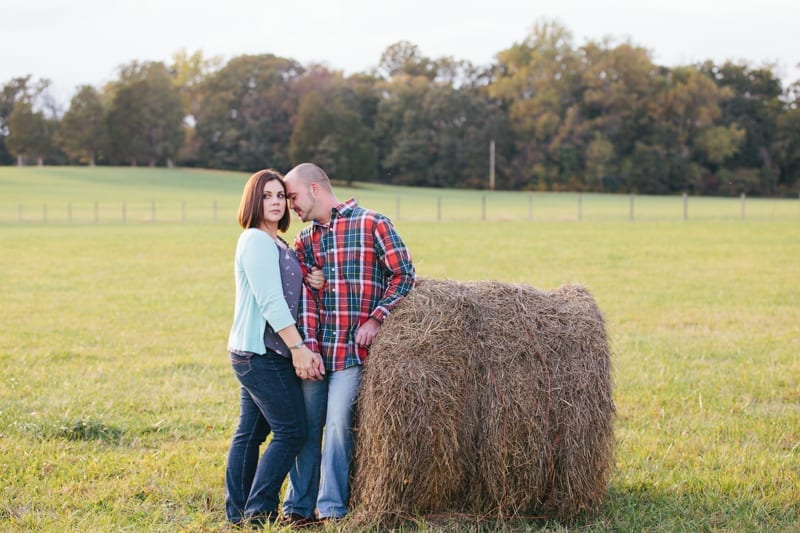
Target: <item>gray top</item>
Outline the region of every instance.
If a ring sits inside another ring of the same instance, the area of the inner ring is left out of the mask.
[[[281,239],[287,247],[284,248],[278,245],[279,257],[279,265],[284,296],[289,307],[291,314],[296,320],[302,289],[303,280],[301,267],[295,252],[292,248]],[[284,357],[291,358],[291,354],[288,347],[267,322],[265,329],[264,336],[264,342],[267,349],[276,352]]]

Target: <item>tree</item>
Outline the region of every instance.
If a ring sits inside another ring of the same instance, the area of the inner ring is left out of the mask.
[[[266,167],[281,169],[288,168],[290,161],[288,150],[292,128],[299,106],[299,98],[292,83],[303,73],[302,67],[294,61],[270,55],[236,57],[202,83],[202,99],[196,118],[196,126],[199,160],[204,166],[252,171]]]
[[[365,180],[373,179],[377,173],[377,154],[372,139],[372,131],[362,115],[363,101],[364,94],[360,95],[353,88],[341,80],[324,92],[308,92],[301,102],[297,120],[291,137],[289,154],[293,165],[305,161],[314,161],[323,166],[331,177],[345,179],[350,184],[355,177]]]
[[[112,154],[117,160],[128,160],[134,165],[141,160],[146,160],[151,167],[160,161],[171,164],[184,139],[183,121],[184,117],[180,93],[163,63],[157,62],[138,63],[134,62],[120,68],[120,80],[110,88],[113,95],[108,115],[108,119]]]
[[[654,122],[648,114],[660,75],[659,69],[652,63],[649,52],[628,42],[615,44],[609,37],[599,42],[589,41],[578,50],[580,58],[579,77],[576,87],[580,120],[575,123],[577,130],[571,136],[583,150],[584,171],[583,184],[587,189],[612,192],[624,188],[625,182],[621,177],[622,160],[633,155],[637,143],[652,136]]]
[[[9,163],[14,160],[10,149],[7,145],[7,137],[10,133],[9,122],[17,102],[25,102],[29,105],[32,112],[39,97],[46,92],[50,84],[49,80],[41,79],[34,83],[29,76],[17,77],[4,84],[0,97],[0,164]]]
[[[780,80],[774,73],[774,67],[769,66],[754,68],[744,64],[724,63],[721,67],[707,62],[697,68],[710,78],[716,85],[725,90],[725,97],[720,103],[721,114],[720,121],[721,125],[727,127],[734,125],[744,131],[745,135],[738,150],[725,161],[724,166],[730,169],[741,168],[753,169],[761,178],[760,192],[767,194],[775,192],[779,184],[779,173],[774,160],[776,155],[774,151],[778,132],[778,122],[784,106],[781,97],[783,92]]]
[[[778,118],[775,139],[773,146],[777,164],[780,169],[780,183],[784,190],[792,189],[796,194],[800,185],[800,80],[788,87],[785,96],[786,104],[785,108]]]
[[[658,155],[659,172],[647,173],[636,172],[626,177],[630,186],[638,192],[662,194],[694,190],[702,191],[702,179],[710,170],[701,165],[695,148],[704,144],[702,139],[708,129],[715,127],[721,114],[719,105],[727,93],[694,67],[679,67],[668,69],[661,67],[648,111],[648,119],[653,122],[646,135],[639,140],[633,157],[639,161],[644,154]],[[655,162],[655,158],[648,156],[647,162]]]
[[[185,115],[194,117],[200,104],[202,84],[221,67],[224,60],[219,56],[208,58],[204,57],[202,51],[198,50],[190,54],[185,49],[181,49],[173,54],[170,69],[174,85],[180,90]]]
[[[728,127],[722,126],[711,126],[699,132],[694,138],[693,143],[696,150],[704,159],[713,164],[719,166],[738,152],[741,146],[746,134],[745,130],[739,127],[737,123],[732,123]]]
[[[218,70],[223,64],[222,58],[218,56],[207,58],[199,50],[189,54],[184,48],[172,55],[172,63],[169,69],[173,76],[173,82],[180,92],[185,118],[184,127],[185,139],[176,157],[180,164],[189,165],[199,164],[199,151],[200,147],[195,129],[196,118],[202,98],[202,87],[206,80]]]
[[[602,191],[607,190],[606,182],[613,173],[616,161],[614,144],[608,140],[608,138],[599,131],[595,131],[593,140],[587,145],[585,156],[586,163],[585,182],[589,190],[598,191]]]
[[[486,86],[491,82],[492,74],[491,67],[487,67],[477,66],[466,60],[457,60],[451,57],[441,57],[434,62],[436,75],[434,81],[439,84],[444,84],[459,89],[468,89],[475,90]]]
[[[431,80],[437,75],[437,71],[436,64],[428,58],[422,55],[417,45],[407,41],[398,41],[385,49],[381,56],[378,68],[379,72],[386,78],[391,78],[399,75],[418,76],[426,77]]]
[[[59,143],[63,150],[72,158],[82,163],[87,163],[91,166],[95,165],[97,155],[106,151],[109,142],[108,125],[105,111],[103,107],[101,95],[93,87],[86,85],[81,87],[76,95],[72,98],[69,109],[62,119],[59,134]]]
[[[430,141],[416,111],[422,108],[424,98],[430,86],[428,78],[404,75],[378,84],[377,90],[381,97],[378,103],[374,135],[379,160],[381,180],[391,183],[408,183],[416,175],[423,179],[424,171],[424,154]],[[417,160],[413,159],[413,153],[418,154]],[[403,161],[403,165],[398,165],[398,161]]]
[[[52,152],[52,131],[51,126],[41,112],[34,112],[30,103],[26,101],[16,103],[8,121],[9,134],[6,139],[6,143],[9,150],[17,159],[18,166],[24,165],[27,157],[35,158],[40,167],[43,163],[44,157]]]
[[[581,151],[572,142],[576,137],[572,128],[580,124],[580,115],[577,111],[576,87],[579,80],[578,75],[579,57],[572,45],[572,37],[569,31],[559,23],[539,20],[524,41],[498,53],[498,64],[495,69],[494,78],[488,88],[490,96],[502,100],[507,108],[517,145],[510,183],[511,188],[532,187],[544,189],[565,188],[575,170],[576,160]]]
[[[465,87],[457,89],[445,83],[432,82],[425,77],[402,75],[383,83],[380,87],[383,97],[379,105],[376,132],[383,148],[381,163],[383,174],[396,184],[448,187],[484,187],[488,184],[489,162],[489,144],[492,139],[499,139],[498,168],[504,169],[506,148],[511,144],[508,140],[508,128],[503,111],[480,90]],[[506,186],[505,173],[501,171],[498,175],[498,183]]]

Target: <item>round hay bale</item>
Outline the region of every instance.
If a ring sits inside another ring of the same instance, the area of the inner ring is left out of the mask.
[[[613,459],[613,420],[615,409],[613,402],[610,356],[603,318],[590,293],[582,286],[568,285],[546,293],[530,287],[492,282],[470,284],[483,307],[487,339],[495,349],[486,351],[481,374],[487,377],[480,392],[483,406],[497,415],[486,417],[483,423],[479,448],[482,453],[480,462],[485,494],[489,494],[495,510],[501,514],[534,513],[565,518],[596,507],[605,495]],[[487,501],[482,493],[475,502]]]
[[[464,512],[500,517],[531,513],[566,518],[596,507],[604,497],[613,460],[613,405],[610,356],[603,318],[588,290],[573,284],[546,293],[530,287],[497,282],[464,283],[422,279],[386,321],[374,343],[363,374],[357,412],[358,423],[352,497],[356,512],[372,519],[387,520],[413,514]]]
[[[383,327],[389,326],[388,334],[381,333],[374,341],[362,378],[357,409],[356,447],[353,474],[352,500],[355,505],[368,512],[371,517],[385,517],[436,511],[446,503],[460,500],[471,476],[468,458],[475,454],[472,449],[476,430],[473,417],[464,416],[464,409],[477,385],[473,381],[476,373],[465,363],[464,356],[473,351],[477,342],[478,314],[473,301],[460,295],[458,283],[419,280],[415,288],[394,311]]]

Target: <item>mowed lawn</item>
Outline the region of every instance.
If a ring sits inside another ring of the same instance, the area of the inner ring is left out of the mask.
[[[239,229],[233,219],[245,174],[163,169],[0,169],[0,206],[12,214],[0,220],[0,531],[225,531],[222,483],[226,452],[238,412],[237,384],[224,351],[233,308],[232,256]],[[605,315],[614,353],[617,452],[609,494],[601,509],[570,524],[533,520],[497,525],[472,517],[418,521],[420,529],[509,529],[797,531],[800,520],[800,214],[796,200],[748,200],[748,219],[740,219],[739,200],[690,199],[690,207],[707,205],[708,216],[684,219],[680,199],[645,198],[663,213],[628,221],[629,197],[583,195],[579,221],[575,195],[534,194],[534,218],[528,220],[529,194],[493,193],[483,221],[481,192],[362,187],[340,192],[341,199],[352,194],[392,216],[413,253],[419,276],[460,280],[496,279],[550,289],[567,282],[583,283],[592,291]],[[17,220],[17,204],[38,205],[49,203],[142,202],[141,219],[93,222],[91,208],[85,219],[58,220],[50,203],[47,220]],[[218,201],[218,222],[188,215],[182,224],[180,203],[209,205]],[[150,203],[179,206],[171,220],[147,222]],[[514,216],[501,216],[500,197]],[[440,223],[436,212],[439,195],[443,205]],[[303,225],[294,220],[291,235]]]

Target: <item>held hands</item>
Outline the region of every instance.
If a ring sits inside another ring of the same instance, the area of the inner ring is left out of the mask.
[[[325,284],[325,280],[323,271],[320,268],[315,266],[316,267],[312,267],[308,274],[304,278],[307,285],[311,288],[317,290],[321,289]]]
[[[297,376],[303,380],[318,381],[322,380],[325,374],[324,364],[320,354],[313,352],[305,345],[299,348],[292,350],[292,360]]]

